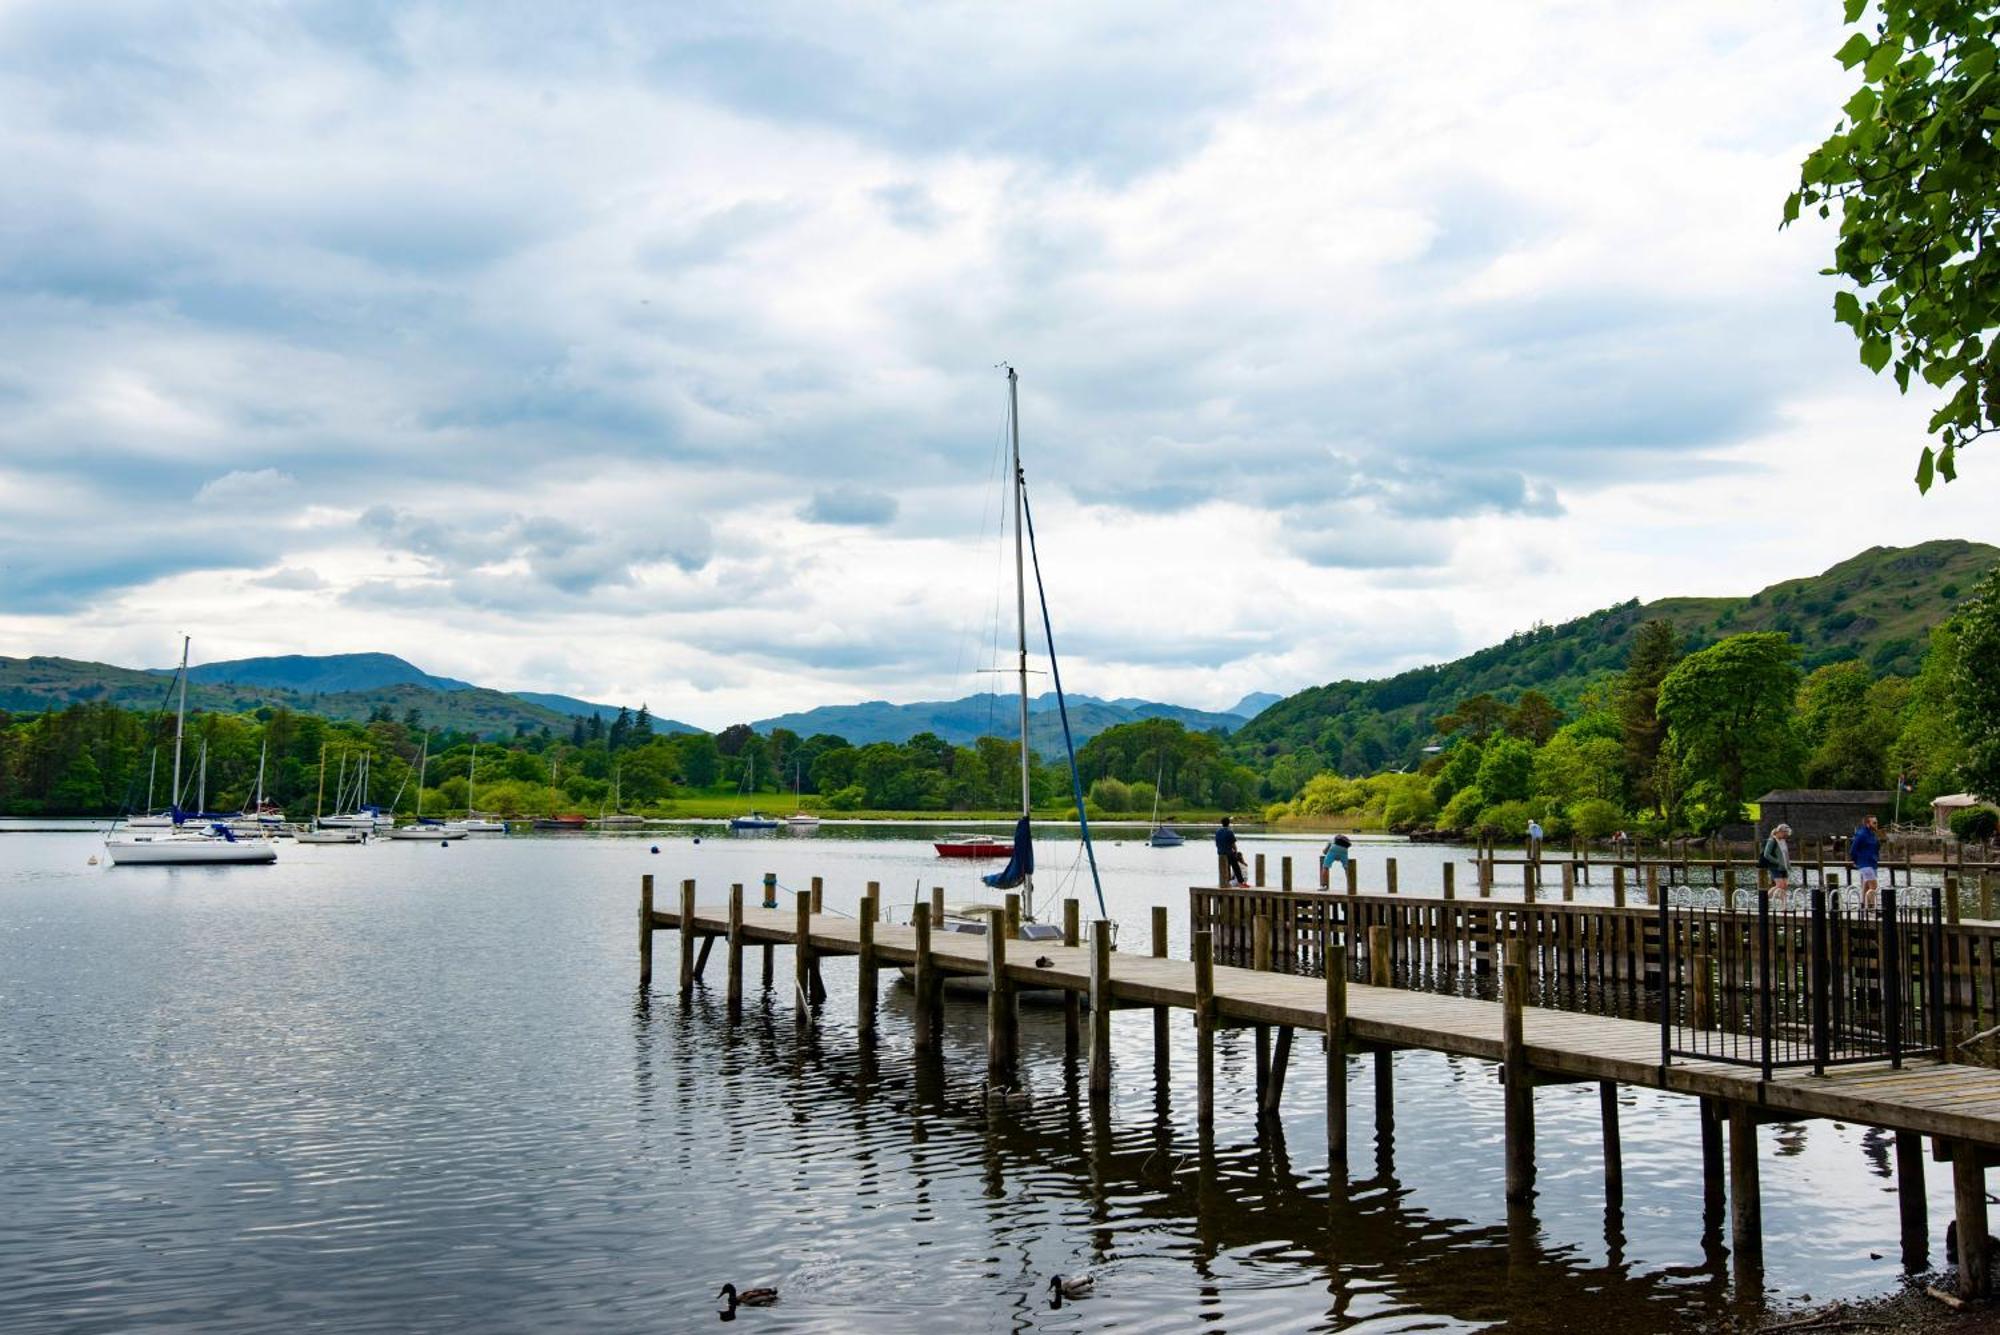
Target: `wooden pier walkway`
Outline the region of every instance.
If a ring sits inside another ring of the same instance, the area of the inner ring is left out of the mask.
[[[1896,1133],[1904,1231],[1926,1228],[1920,1138],[1933,1137],[1933,1154],[1953,1163],[1960,1255],[1984,1256],[1988,1237],[1984,1169],[2000,1159],[2000,1071],[1939,1063],[1841,1066],[1822,1076],[1787,1070],[1766,1081],[1751,1067],[1680,1059],[1663,1065],[1657,1024],[1527,1007],[1527,953],[1518,938],[1507,943],[1502,1002],[1347,983],[1343,945],[1329,945],[1325,978],[1216,965],[1212,935],[1196,932],[1191,961],[1165,957],[1165,907],[1154,909],[1151,952],[1111,949],[1108,924],[1094,924],[1087,943],[1080,938],[1075,901],[1065,902],[1065,941],[1023,941],[1006,930],[1007,911],[998,910],[987,934],[933,930],[935,905],[906,927],[876,921],[878,898],[864,898],[859,919],[814,912],[815,896],[801,893],[787,909],[746,905],[741,885],[721,904],[697,904],[693,882],[682,882],[679,908],[660,910],[645,877],[639,934],[642,986],[650,985],[654,931],[681,930],[680,991],[691,992],[716,941],[725,943],[729,1007],[740,1010],[746,945],[794,947],[793,987],[800,1024],[808,1023],[823,992],[817,975],[823,958],[852,955],[859,962],[858,1031],[872,1042],[881,967],[911,966],[916,977],[918,1048],[935,1044],[944,978],[970,976],[986,982],[989,1067],[1009,1071],[1018,1056],[1017,993],[1028,988],[1063,993],[1070,1051],[1087,1016],[1090,1086],[1094,1098],[1110,1091],[1110,1021],[1114,1009],[1152,1008],[1156,1062],[1164,1075],[1170,1012],[1188,1011],[1197,1031],[1199,1118],[1206,1125],[1214,1116],[1213,1040],[1218,1026],[1257,1027],[1259,1113],[1279,1110],[1295,1029],[1326,1034],[1327,1143],[1331,1162],[1345,1166],[1347,1149],[1347,1053],[1374,1053],[1379,1103],[1397,1049],[1422,1050],[1495,1062],[1506,1090],[1506,1173],[1509,1199],[1530,1197],[1534,1180],[1533,1089],[1538,1085],[1597,1081],[1603,1097],[1607,1189],[1619,1179],[1616,1086],[1631,1084],[1701,1099],[1704,1181],[1719,1192],[1726,1125],[1733,1253],[1740,1274],[1762,1270],[1755,1128],[1762,1122],[1825,1118],[1877,1126]],[[1960,1287],[1970,1297],[1988,1293],[1986,1269],[1962,1265]]]

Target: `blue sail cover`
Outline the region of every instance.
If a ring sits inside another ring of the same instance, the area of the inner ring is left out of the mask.
[[[1034,870],[1034,853],[1029,819],[1024,816],[1017,821],[1010,860],[1005,868],[999,872],[982,877],[983,882],[990,887],[1002,890],[1012,889],[1021,884]]]

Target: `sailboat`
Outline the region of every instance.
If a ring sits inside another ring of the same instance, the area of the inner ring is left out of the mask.
[[[551,779],[550,816],[533,820],[533,829],[550,831],[581,831],[587,827],[587,817],[579,813],[568,813],[556,814],[561,791],[557,788],[558,758],[551,756]]]
[[[178,675],[179,702],[177,708],[173,775],[174,829],[107,834],[105,851],[110,865],[266,864],[276,862],[276,848],[268,841],[239,841],[223,822],[217,821],[205,832],[186,826],[186,815],[178,809],[183,741],[185,726],[189,637],[184,637],[183,656]]]
[[[414,824],[394,827],[388,833],[389,839],[407,841],[441,841],[456,837],[463,833],[463,827],[433,818],[428,820],[422,816],[423,793],[427,771],[428,730],[423,734],[417,778],[418,787],[416,794]]]
[[[1182,846],[1185,841],[1183,836],[1177,831],[1159,824],[1159,808],[1164,771],[1165,749],[1161,753],[1154,793],[1155,800],[1151,820],[1151,831],[1147,842],[1149,846],[1158,848]]]
[[[754,809],[747,814],[733,817],[728,821],[728,829],[732,832],[764,832],[776,830],[780,823],[776,818],[764,815],[761,811]],[[748,754],[745,771],[739,786],[739,796],[755,792],[755,753]]]
[[[602,808],[596,823],[600,828],[632,828],[644,825],[644,817],[622,811],[622,766],[614,767],[613,784],[607,807]]]
[[[323,813],[326,760],[326,747],[323,743],[320,759],[314,823],[311,828],[299,830],[295,836],[298,842],[308,844],[351,845],[365,843],[370,832],[357,828],[334,828],[325,825]],[[343,754],[341,773],[337,783],[336,802],[339,797],[339,788],[344,781],[344,758]]]
[[[228,823],[232,832],[268,838],[290,832],[283,811],[265,800],[265,781],[268,751],[268,736],[260,743],[260,754],[254,801],[251,808],[230,819]]]
[[[474,774],[476,766],[477,741],[475,736],[468,762],[467,791],[467,817],[461,824],[464,834],[504,834],[508,832],[506,821],[491,818],[478,813],[474,806]]]
[[[1020,934],[1024,940],[1061,940],[1061,928],[1035,921],[1034,874],[1035,853],[1031,825],[1031,755],[1026,574],[1034,537],[1021,458],[1017,371],[1007,367],[1010,461],[1016,583],[1020,807],[1006,867],[981,878],[986,887],[1004,891],[1020,888],[1023,910]],[[1107,917],[1074,751],[1037,555],[1034,563],[1044,634],[1048,641],[1051,674],[1061,719],[1081,834],[1101,915]],[[993,905],[987,904],[947,904],[941,930],[984,934]],[[955,836],[934,846],[941,856],[983,856],[985,851],[967,852],[985,842],[977,837]]]
[[[794,800],[795,812],[787,820],[787,824],[794,829],[816,828],[822,821],[818,815],[804,811],[801,796],[801,766],[795,762]]]

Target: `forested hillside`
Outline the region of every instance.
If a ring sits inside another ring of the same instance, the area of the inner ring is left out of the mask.
[[[1425,747],[1439,740],[1432,723],[1464,699],[1486,693],[1505,701],[1537,689],[1567,712],[1587,685],[1625,669],[1635,627],[1656,618],[1672,625],[1684,651],[1699,649],[1734,634],[1756,631],[1780,632],[1797,645],[1805,669],[1856,659],[1882,675],[1915,676],[1931,629],[1950,614],[2000,556],[2000,549],[1962,540],[1940,540],[1908,548],[1872,548],[1815,576],[1777,583],[1745,598],[1673,597],[1641,605],[1636,599],[1556,626],[1538,625],[1459,660],[1372,681],[1339,681],[1301,691],[1268,708],[1233,736],[1235,754],[1267,776],[1267,790],[1285,796],[1323,769],[1354,775],[1421,763]]]

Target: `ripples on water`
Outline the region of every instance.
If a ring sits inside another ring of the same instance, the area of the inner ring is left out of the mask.
[[[778,1284],[782,1303],[738,1315],[745,1327],[782,1331],[1087,1329],[1665,1330],[1717,1328],[1763,1310],[1732,1292],[1718,1240],[1704,1240],[1694,1104],[1641,1091],[1624,1092],[1625,1210],[1605,1215],[1594,1085],[1539,1092],[1540,1194],[1530,1215],[1502,1199],[1501,1108],[1491,1066],[1414,1053],[1397,1057],[1393,1138],[1375,1137],[1371,1061],[1351,1061],[1353,1163],[1341,1191],[1326,1182],[1318,1045],[1300,1035],[1280,1135],[1260,1135],[1251,1116],[1254,1057],[1247,1031],[1223,1036],[1214,1135],[1193,1128],[1191,1028],[1177,1016],[1172,1087],[1156,1088],[1146,1012],[1116,1018],[1114,1101],[1099,1115],[1064,1061],[1059,1015],[1025,1011],[1021,1084],[1000,1092],[985,1085],[983,1005],[950,1002],[942,1059],[922,1062],[910,1048],[907,992],[886,986],[876,1051],[855,1042],[852,964],[831,960],[818,1027],[794,1028],[785,951],[766,995],[752,948],[744,1019],[732,1026],[721,1011],[721,951],[691,1007],[673,995],[676,937],[661,933],[654,995],[635,996],[637,875],[700,876],[708,900],[773,868],[787,886],[824,872],[830,905],[851,906],[871,878],[895,901],[937,880],[969,894],[970,870],[940,867],[921,843],[568,838],[286,849],[277,868],[90,868],[85,835],[3,835],[0,853],[0,1326],[10,1330],[675,1330],[713,1322],[719,1284]],[[1885,1137],[1818,1122],[1763,1132],[1769,1302],[1883,1292],[1896,1282],[1896,1209]],[[1113,911],[1140,933],[1147,902],[1171,905],[1180,954],[1187,895],[1207,852],[1105,848]],[[1050,1275],[1097,1273],[1095,1296],[1050,1312]],[[1950,1183],[1931,1166],[1931,1200],[1940,1233]]]

